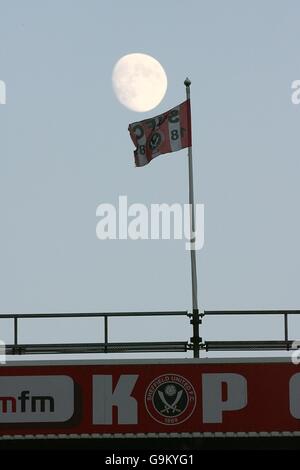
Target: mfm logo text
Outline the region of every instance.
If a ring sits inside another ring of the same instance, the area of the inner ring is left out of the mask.
[[[74,410],[74,383],[71,377],[65,376],[26,376],[22,377],[0,377],[0,423],[63,422],[67,421],[73,416]]]

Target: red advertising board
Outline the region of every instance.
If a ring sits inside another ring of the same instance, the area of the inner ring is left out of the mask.
[[[20,362],[9,363],[0,367],[0,435],[83,435],[171,433],[187,433],[292,432],[300,431],[300,367],[293,364],[290,358],[280,359],[265,359],[196,360],[102,361],[84,361]]]

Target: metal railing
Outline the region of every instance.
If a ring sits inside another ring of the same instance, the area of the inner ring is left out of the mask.
[[[130,342],[111,342],[109,339],[109,320],[113,318],[122,317],[131,317],[186,316],[190,316],[187,311],[166,311],[164,312],[127,312],[105,313],[62,313],[30,314],[0,314],[0,319],[8,319],[13,320],[13,336],[14,340],[12,344],[6,344],[5,349],[7,355],[38,354],[99,353],[160,352],[185,352],[195,347],[188,341]],[[19,343],[19,331],[20,329],[19,320],[34,319],[46,319],[56,318],[63,318],[67,319],[80,318],[101,318],[103,322],[104,341],[95,343],[88,342],[84,343],[42,343],[38,344],[34,343]]]
[[[300,315],[300,310],[258,310],[234,311],[236,310],[220,311],[205,311],[200,315],[202,318],[206,316],[225,316],[248,315],[275,316],[279,315],[282,316],[283,322],[283,340],[265,340],[259,341],[255,340],[249,341],[205,341],[200,344],[200,349],[208,351],[274,351],[283,350],[290,351],[295,340],[289,339],[288,317],[291,315]]]
[[[116,353],[176,352],[183,353],[192,350],[196,358],[199,351],[266,351],[291,350],[294,341],[289,338],[289,329],[288,319],[290,315],[300,315],[300,310],[252,310],[240,311],[230,310],[228,311],[211,311],[197,312],[197,321],[200,325],[204,317],[217,316],[233,316],[252,315],[267,316],[280,315],[283,319],[283,340],[277,340],[227,341],[221,340],[205,341],[194,335],[187,340],[177,341],[115,342],[110,342],[110,327],[109,320],[118,317],[173,317],[177,316],[186,317],[190,320],[190,324],[194,327],[195,317],[195,312],[191,313],[187,311],[143,312],[90,313],[61,313],[29,314],[0,314],[0,320],[9,319],[13,321],[13,343],[6,345],[6,355],[39,354]],[[19,343],[20,320],[33,319],[43,319],[45,318],[70,318],[98,318],[103,320],[102,329],[104,338],[103,342],[67,343]]]

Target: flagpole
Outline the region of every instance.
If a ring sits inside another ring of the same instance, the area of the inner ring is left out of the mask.
[[[191,322],[193,326],[193,339],[192,337],[193,346],[194,358],[199,358],[200,346],[199,326],[201,322],[199,316],[197,293],[197,270],[196,265],[195,242],[195,210],[194,197],[193,172],[192,145],[188,149],[188,158],[189,180],[189,194],[190,216],[190,238],[191,270],[192,292],[192,304],[193,310]],[[186,96],[187,100],[190,100],[190,89],[191,81],[187,77],[183,84],[186,86]]]

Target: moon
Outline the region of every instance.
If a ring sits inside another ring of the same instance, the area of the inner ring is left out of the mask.
[[[149,111],[157,106],[163,98],[167,89],[167,76],[161,64],[156,59],[149,55],[140,53],[132,53],[124,56],[118,60],[114,67],[112,75],[112,81],[114,92],[119,101],[126,107],[134,111],[141,112]]]

